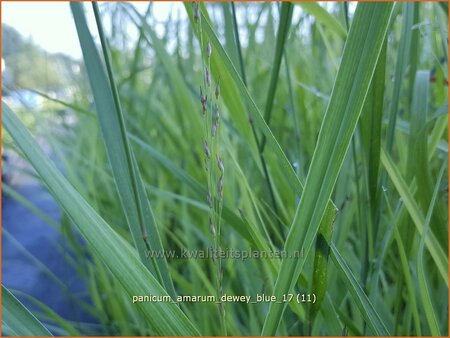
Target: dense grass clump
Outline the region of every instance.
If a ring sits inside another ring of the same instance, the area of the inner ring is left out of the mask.
[[[45,306],[45,299],[38,300],[31,312],[16,299],[33,298],[3,286],[3,332],[11,334],[118,335],[448,335],[448,59],[448,11],[446,3],[326,3],[184,3],[164,22],[157,22],[158,2],[139,12],[131,3],[92,4],[70,3],[83,56],[82,74],[73,79],[71,99],[62,99],[31,87],[47,102],[41,107],[49,117],[26,125],[27,109],[2,104],[3,148],[26,159],[64,212],[57,227],[68,241],[76,270],[88,289],[89,301],[77,302],[97,321],[96,325],[67,321]],[[51,112],[61,108],[77,122],[69,124],[52,124]],[[43,153],[35,137],[44,137],[63,172]],[[43,215],[4,182],[3,192]],[[87,23],[86,14],[93,15],[95,26]]]

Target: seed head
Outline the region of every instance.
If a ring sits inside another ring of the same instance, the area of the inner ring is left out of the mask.
[[[208,58],[211,56],[212,51],[210,42],[209,40],[206,47],[206,51]]]

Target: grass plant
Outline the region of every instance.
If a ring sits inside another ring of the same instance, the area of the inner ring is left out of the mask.
[[[74,93],[69,100],[30,87],[45,102],[40,109],[51,115],[55,109],[63,109],[75,117],[76,124],[58,125],[47,118],[29,120],[31,111],[2,101],[3,149],[20,155],[33,169],[22,173],[42,182],[62,209],[61,220],[53,220],[16,191],[13,184],[3,183],[2,196],[16,200],[62,233],[70,248],[65,257],[84,283],[90,301],[76,301],[97,323],[76,323],[59,316],[40,299],[2,285],[3,335],[350,335],[448,335],[448,95],[447,6],[440,3],[359,3],[355,5],[332,3],[184,3],[163,22],[157,20],[157,3],[149,3],[147,9],[137,9],[130,3],[73,3],[69,3],[83,55],[82,76],[73,83]],[[216,302],[133,302],[133,296],[168,296],[174,301],[179,296],[215,296]],[[65,284],[7,231],[3,235],[37,267],[67,291]],[[242,251],[239,258],[185,258],[181,251]],[[277,302],[220,302],[222,296],[276,297]],[[247,251],[284,253],[280,258],[241,258]],[[52,160],[43,152],[37,140],[44,137],[51,147]],[[93,15],[95,25],[89,25],[85,16]]]

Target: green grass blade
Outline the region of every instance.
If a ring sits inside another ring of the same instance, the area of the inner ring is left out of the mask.
[[[446,146],[446,150],[444,151],[448,154],[448,142],[442,143],[440,142],[443,134],[448,125],[448,115],[447,113],[448,109],[448,105],[446,104],[442,107],[445,112],[445,115],[439,116],[436,120],[435,124],[431,133],[428,148],[429,157],[428,160],[430,160],[435,155],[435,151],[437,150],[440,143]]]
[[[233,19],[233,26],[234,30],[235,44],[239,61],[241,75],[242,75],[243,82],[247,85],[246,79],[246,75],[245,71],[243,54],[242,51],[242,47],[240,39],[239,31],[238,27],[236,11],[236,7],[234,2],[230,2],[231,6]]]
[[[272,65],[272,71],[267,96],[264,113],[264,118],[268,126],[269,125],[276,92],[278,83],[279,73],[284,52],[284,48],[292,21],[293,5],[289,2],[283,2],[281,6],[280,19],[277,34],[275,51],[273,64]],[[274,194],[274,190],[272,182],[270,178],[268,169],[267,168],[267,163],[262,154],[264,150],[266,141],[265,135],[264,134],[260,142],[257,141],[260,153],[261,163],[263,167],[264,175],[267,182],[272,203],[275,213],[278,217],[278,209]]]
[[[414,91],[410,121],[408,152],[407,164],[408,172],[406,175],[410,180],[415,174],[419,190],[422,190],[425,198],[429,196],[430,200],[424,201],[427,204],[426,209],[431,199],[431,193],[422,187],[427,184],[427,178],[429,174],[428,166],[427,139],[426,127],[428,106],[428,97],[430,73],[427,71],[418,71],[415,75],[415,80]]]
[[[127,138],[125,122],[121,109],[117,89],[115,85],[104,34],[98,13],[95,13],[108,74],[105,73],[104,68],[92,37],[87,26],[82,4],[78,3],[70,3],[73,14],[93,95],[106,148],[113,172],[122,207],[140,257],[145,266],[153,273],[171,296],[176,296],[165,258],[153,259],[146,258],[146,250],[162,250],[163,248],[154,217],[142,184],[139,171]]]
[[[433,176],[430,171],[428,158],[429,154],[428,146],[429,126],[427,119],[427,115],[429,102],[429,87],[430,71],[417,71],[415,78],[413,99],[410,118],[410,127],[407,164],[408,171],[406,177],[410,179],[415,176],[417,185],[417,199],[422,209],[423,213],[426,213],[432,198],[433,193],[432,188],[433,185],[432,180]],[[447,229],[446,222],[443,216],[445,212],[438,203],[431,222],[433,231],[444,247],[447,245]]]
[[[321,223],[326,226],[320,226],[316,240],[316,247],[315,251],[313,272],[312,287],[311,293],[316,293],[316,302],[311,305],[310,312],[310,321],[312,322],[317,314],[321,306],[327,291],[328,260],[329,254],[329,247],[331,242],[334,222],[335,214],[326,214],[325,217],[332,217],[332,218]]]
[[[291,76],[290,64],[288,56],[285,51],[284,56],[285,70],[289,96],[290,105],[290,109],[293,117],[294,129],[295,133],[296,153],[297,162],[300,162],[301,150],[301,145],[300,141],[301,137],[299,117],[300,110],[297,106],[296,101],[294,98],[293,82]],[[298,166],[296,169],[297,174],[300,178],[300,179],[304,181],[304,175],[302,170]]]
[[[403,13],[402,17],[403,21],[401,38],[397,56],[392,98],[389,113],[389,121],[386,138],[386,148],[389,153],[391,153],[394,142],[395,129],[400,98],[401,88],[403,82],[403,78],[409,58],[409,54],[411,46],[412,32],[412,28],[414,16],[414,3],[406,2],[402,4],[403,8]]]
[[[276,43],[273,62],[272,65],[272,70],[267,96],[264,113],[264,119],[269,126],[277,87],[280,68],[284,51],[284,47],[288,36],[292,20],[293,7],[290,2],[283,2],[281,6],[280,20],[278,29],[277,34]],[[264,148],[265,141],[263,141],[261,145],[261,152]]]
[[[331,256],[334,263],[345,283],[353,299],[356,303],[367,323],[377,336],[388,336],[390,335],[383,322],[354,276],[352,272],[335,246],[331,243]]]
[[[420,30],[418,26],[420,22],[420,9],[421,3],[415,1],[414,8],[411,39],[411,45],[409,59],[409,64],[408,74],[409,80],[408,93],[407,112],[410,113],[411,111],[411,107],[414,95],[414,90],[415,78],[419,62],[419,58],[421,49],[420,38]]]
[[[136,87],[139,70],[139,61],[142,56],[143,52],[143,46],[144,34],[143,27],[139,27],[139,37],[136,43],[134,50],[134,54],[130,69],[130,74],[128,78],[130,79],[130,84],[133,89],[137,88]],[[144,16],[146,16],[150,15],[152,10],[153,4],[152,2],[149,2],[146,10]]]
[[[326,10],[316,2],[294,2],[294,4],[300,5],[306,12],[315,17],[317,21],[326,27],[332,32],[340,37],[345,39],[347,35],[345,28],[339,23],[339,21]]]
[[[333,89],[328,107],[326,111],[302,196],[284,248],[288,254],[303,247],[306,257],[312,245],[329,200],[340,169],[362,109],[388,27],[393,5],[384,3],[360,3],[357,8],[344,49],[342,60]],[[280,299],[282,294],[290,293],[304,265],[304,260],[297,261],[290,259],[283,259],[280,271],[275,288],[275,295]],[[286,305],[272,303],[265,321],[262,335],[269,335],[275,334]]]
[[[59,225],[55,220],[48,216],[37,207],[31,203],[25,197],[18,193],[8,185],[4,183],[2,183],[2,193],[3,193],[13,198],[22,205],[31,211],[39,217],[45,222],[56,230],[59,230]]]
[[[381,161],[394,185],[403,201],[403,202],[411,217],[421,237],[423,234],[425,219],[421,210],[417,204],[410,189],[402,177],[398,169],[395,165],[390,157],[382,147],[381,156]],[[428,235],[425,240],[425,243],[442,277],[448,286],[448,257],[442,248],[437,239],[432,231],[429,231]]]
[[[51,332],[15,297],[2,283],[2,328],[8,335],[27,336],[52,336]]]
[[[340,321],[340,318],[332,301],[330,294],[326,293],[323,301],[323,305],[321,308],[321,312],[324,318],[327,318],[326,323],[328,330],[328,334],[337,336],[342,334],[342,325]]]
[[[224,28],[225,44],[225,48],[227,52],[230,56],[234,64],[239,64],[239,59],[238,55],[237,44],[235,40],[235,33],[237,26],[234,21],[232,13],[232,2],[221,2],[222,11],[224,19]],[[242,74],[243,76],[242,69],[240,69]]]
[[[385,40],[369,91],[362,112],[358,132],[353,140],[353,151],[356,187],[357,187],[359,224],[361,225],[362,236],[365,240],[361,241],[361,252],[365,252],[362,258],[361,283],[365,286],[368,276],[370,263],[373,259],[376,248],[376,241],[380,216],[380,209],[379,178],[382,120],[385,85],[386,61],[386,57],[387,41]],[[356,144],[358,137],[361,141],[362,153],[361,159],[362,163],[362,184],[360,184],[358,177],[358,154],[356,150]]]
[[[90,245],[94,253],[99,257],[121,284],[130,299],[134,295],[167,295],[167,293],[148,270],[141,262],[133,248],[114,232],[109,226],[68,182],[53,164],[48,159],[32,137],[20,121],[4,102],[2,104],[2,121],[4,126],[38,174],[56,200],[78,228],[83,236]],[[142,312],[152,330],[158,335],[199,335],[196,328],[176,305],[169,302],[146,302],[135,304]]]
[[[40,309],[41,313],[39,317],[42,318],[48,318],[52,322],[58,325],[61,329],[65,331],[65,335],[72,336],[78,336],[82,335],[71,323],[60,316],[48,306],[34,297],[28,294],[18,290],[11,290],[14,294],[18,296],[23,297]],[[50,327],[49,325],[46,326]]]
[[[287,37],[292,18],[292,5],[289,3],[283,3],[282,11],[278,33],[277,48],[276,50],[274,64],[268,97],[273,96],[270,100],[270,110],[266,112],[270,115],[272,109],[276,88],[280,65],[281,65],[281,58],[284,49],[280,50],[281,46],[283,47]],[[266,159],[263,154],[265,139],[264,134],[261,141],[258,137],[256,131],[252,124],[252,130],[254,138],[259,149],[259,156],[261,165],[263,170],[263,174],[266,181],[269,192],[270,198],[275,215],[277,218],[277,224],[280,229],[282,226],[279,217],[279,213],[275,195],[274,188],[269,172]],[[235,5],[232,1],[231,5],[232,11],[232,17],[234,29],[235,44],[239,62],[239,66],[242,80],[245,86],[247,86],[247,82],[245,72],[244,62],[239,34]],[[269,119],[266,117],[267,125]]]
[[[425,272],[424,252],[425,240],[430,227],[430,223],[440,188],[440,184],[442,180],[445,170],[445,163],[441,168],[436,184],[425,221],[424,227],[419,246],[417,261],[417,269],[419,292],[422,302],[424,312],[432,335],[435,336],[441,336],[441,332],[439,328],[438,320],[434,309],[432,300],[430,296],[429,286]]]
[[[396,220],[387,196],[386,191],[382,191],[386,201],[386,207],[388,216],[392,224],[393,229],[394,237],[397,243],[401,265],[403,272],[403,276],[404,276],[408,293],[408,300],[411,307],[416,333],[420,337],[422,334],[416,296],[416,288],[413,282],[413,278],[411,273],[405,248],[398,227],[399,222]],[[377,274],[380,274],[379,270],[382,268],[378,268]]]
[[[374,76],[363,110],[361,117],[361,137],[363,144],[365,154],[367,173],[369,200],[371,217],[374,228],[376,229],[379,217],[379,203],[380,197],[379,184],[380,155],[381,149],[381,138],[382,126],[383,106],[385,86],[386,62],[386,41],[385,43]],[[374,238],[377,238],[375,229]]]
[[[15,237],[10,234],[8,230],[4,229],[3,228],[2,233],[5,239],[6,239],[14,245],[16,250],[29,260],[33,265],[50,279],[54,281],[63,291],[67,291],[67,286],[44,264],[37,258],[26,249]]]

